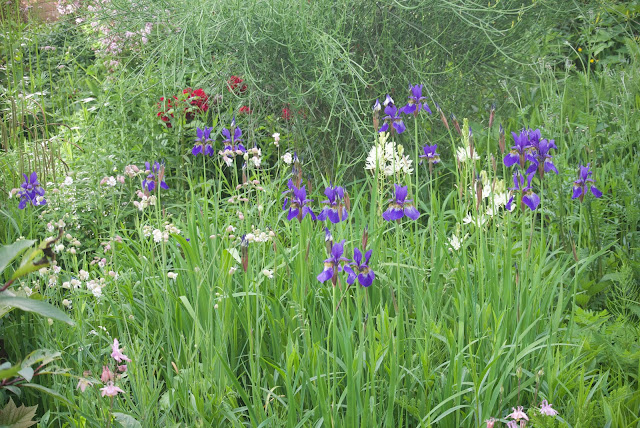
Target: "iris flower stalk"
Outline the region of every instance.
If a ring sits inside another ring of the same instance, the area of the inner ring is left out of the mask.
[[[394,198],[389,200],[390,204],[386,211],[382,215],[384,220],[388,221],[399,220],[405,216],[413,220],[417,220],[419,218],[420,214],[413,204],[411,199],[406,199],[408,194],[407,186],[401,186],[395,183],[395,191]]]
[[[231,123],[230,129],[224,128],[222,130],[222,134],[225,138],[222,143],[226,143],[224,150],[229,150],[235,153],[242,153],[246,152],[246,148],[241,144],[242,140],[242,132],[240,128],[236,127],[235,118],[234,116]]]
[[[155,161],[152,169],[150,162],[145,162],[145,171],[148,175],[143,181],[142,186],[144,190],[150,194],[152,192],[157,188],[157,184],[162,189],[168,190],[169,188],[164,180],[165,170],[165,166],[163,161],[162,163]]]
[[[426,101],[428,99],[422,96],[423,85],[409,85],[410,96],[408,97],[408,101],[406,105],[400,109],[402,113],[409,115],[413,114],[415,118],[421,110],[428,112],[430,114],[432,113]]]
[[[16,196],[20,198],[20,202],[18,208],[22,210],[26,207],[27,203],[29,203],[34,206],[39,206],[44,205],[48,202],[44,199],[45,192],[38,180],[37,176],[37,172],[33,171],[28,177],[27,174],[22,174],[25,180],[22,184]]]
[[[198,154],[202,154],[206,156],[213,156],[214,152],[212,145],[212,141],[210,137],[211,132],[214,128],[208,127],[202,129],[198,127],[197,130],[197,137],[195,141],[194,147],[192,149],[192,155],[197,156]]]
[[[540,205],[540,197],[532,191],[531,183],[534,173],[529,174],[526,179],[527,182],[525,186],[525,177],[517,170],[513,175],[514,187],[508,189],[512,191],[512,195],[506,205],[506,209],[510,211],[513,203],[515,194],[520,192],[520,199],[522,210],[525,205],[533,212]]]
[[[401,111],[395,105],[393,101],[388,94],[384,104],[385,106],[384,111],[386,115],[384,118],[384,123],[378,132],[387,132],[390,128],[390,123],[392,127],[391,133],[393,134],[393,129],[399,134],[403,133],[407,129],[403,121],[402,122]]]
[[[551,149],[557,149],[554,140],[541,139],[543,140],[533,140],[532,143],[533,149],[526,156],[526,160],[532,163],[527,170],[527,174],[538,171],[541,181],[544,177],[544,173],[552,171],[558,174],[558,170],[553,163],[552,157],[549,153]]]
[[[348,273],[347,283],[350,285],[354,283],[356,279],[357,279],[361,286],[366,287],[370,286],[375,278],[375,273],[369,266],[369,261],[372,254],[372,250],[368,250],[363,257],[362,252],[356,247],[354,250],[354,256],[353,261],[344,267],[344,271]]]
[[[344,270],[343,265],[349,262],[349,259],[343,256],[345,239],[333,245],[331,252],[328,258],[324,260],[324,270],[317,276],[317,280],[321,282],[325,282],[330,279],[334,287],[336,286],[339,272]]]
[[[312,210],[306,205],[314,200],[310,199],[307,199],[306,190],[305,186],[298,187],[294,185],[292,180],[290,178],[287,185],[289,189],[282,194],[291,193],[291,197],[286,197],[283,206],[283,210],[287,210],[287,205],[289,202],[289,208],[287,218],[287,220],[291,220],[296,217],[300,223],[305,216],[310,215],[312,220],[316,220],[316,217]]]
[[[329,198],[321,203],[327,204],[317,216],[317,220],[323,221],[328,218],[334,224],[348,219],[348,211],[346,205],[346,191],[340,186],[333,187],[333,186],[326,187],[324,194]]]
[[[579,178],[574,182],[572,200],[577,198],[582,202],[584,198],[587,193],[587,186],[595,198],[599,198],[602,196],[602,192],[595,187],[595,181],[590,177],[593,173],[590,167],[590,162],[585,166],[580,165],[579,172]]]
[[[527,130],[523,130],[518,134],[511,132],[514,139],[514,144],[511,148],[511,151],[504,157],[503,162],[505,166],[510,167],[517,163],[524,172],[525,168],[525,164],[526,156],[529,152],[532,146],[529,140],[529,136]]]

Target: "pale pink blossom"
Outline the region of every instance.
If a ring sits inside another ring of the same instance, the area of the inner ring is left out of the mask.
[[[115,386],[113,382],[108,382],[106,386],[100,389],[102,392],[102,397],[108,396],[111,397],[115,396],[119,393],[124,393],[124,391],[120,388],[116,386]]]
[[[106,383],[109,381],[114,380],[114,375],[112,371],[106,366],[103,366],[101,377],[101,381],[104,383]]]
[[[540,413],[544,415],[550,416],[554,416],[558,414],[556,410],[551,407],[553,406],[546,401],[548,400],[543,400],[540,407]]]
[[[85,392],[85,391],[87,387],[92,385],[92,381],[91,383],[88,379],[82,378],[80,378],[77,385],[76,389],[80,389],[82,393]]]
[[[112,346],[112,350],[111,357],[115,359],[117,362],[128,361],[126,362],[131,362],[131,361],[126,355],[122,354],[121,350],[119,347],[119,343],[117,339],[114,339],[114,342]]]
[[[528,422],[529,418],[523,410],[523,406],[517,406],[516,408],[512,408],[513,412],[506,417],[511,418],[517,421],[521,419],[527,420]]]

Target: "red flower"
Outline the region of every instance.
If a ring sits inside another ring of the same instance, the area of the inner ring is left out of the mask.
[[[239,113],[246,114],[251,114],[252,112],[249,107],[245,105],[246,106],[242,106],[239,110]]]
[[[291,111],[289,108],[285,107],[282,110],[282,118],[285,120],[291,120],[292,116],[291,115]]]
[[[174,104],[172,104],[172,100],[177,103],[178,99],[176,96],[171,97],[173,98],[165,99],[165,97],[161,97],[157,105],[158,111],[157,116],[166,124],[167,128],[172,128],[171,120],[174,116],[173,112]]]
[[[190,105],[196,108],[196,112],[201,114],[207,112],[209,108],[208,102],[209,98],[208,97],[202,88],[194,90],[190,87],[183,90],[183,94],[187,95],[186,102]],[[187,111],[188,107],[185,107],[186,115],[186,120],[193,120],[195,111]]]
[[[245,92],[247,90],[247,86],[246,84],[242,84],[243,81],[244,80],[237,76],[233,75],[228,79],[227,84],[228,88],[230,92],[234,92],[241,93]]]

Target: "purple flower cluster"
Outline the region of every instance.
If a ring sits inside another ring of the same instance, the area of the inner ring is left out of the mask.
[[[363,287],[369,287],[375,278],[375,274],[368,264],[373,250],[368,250],[364,256],[364,261],[361,251],[356,247],[354,250],[353,262],[343,268],[348,274],[347,283],[351,285],[354,283],[356,278]]]
[[[328,218],[334,224],[348,219],[348,214],[347,208],[345,205],[345,191],[343,187],[339,186],[334,187],[330,186],[326,188],[324,194],[329,198],[321,203],[327,204],[317,216],[317,220],[323,221]]]
[[[222,130],[222,135],[226,138],[222,141],[225,145],[224,150],[229,151],[235,152],[239,151],[243,153],[246,152],[246,148],[241,144],[242,140],[242,132],[240,128],[236,126],[234,117],[231,123],[230,129],[224,128]]]
[[[440,162],[440,155],[436,152],[437,148],[437,144],[432,146],[426,144],[423,148],[423,154],[418,156],[420,157],[418,158],[425,158],[428,162],[431,165],[436,164]]]
[[[521,204],[528,207],[533,211],[540,205],[540,197],[534,192],[531,186],[532,179],[536,172],[539,172],[540,179],[544,179],[544,172],[554,171],[558,175],[558,171],[553,162],[550,152],[551,149],[557,149],[554,140],[542,139],[540,129],[523,129],[519,134],[512,132],[514,140],[514,144],[506,155],[503,160],[505,166],[510,167],[516,165],[521,169],[513,174],[514,187],[509,189],[511,192],[511,197],[507,205],[507,209],[511,209],[515,193],[521,192]],[[525,178],[522,174],[526,174],[527,185],[524,184]],[[525,162],[530,162],[529,166],[525,168]]]
[[[590,168],[590,163],[585,166],[580,165],[579,170],[579,178],[574,182],[572,200],[577,198],[582,202],[584,197],[587,193],[587,186],[595,198],[599,198],[602,196],[602,192],[595,187],[595,182],[593,179],[589,178],[593,173]]]
[[[348,273],[347,282],[351,286],[356,280],[364,287],[369,287],[375,278],[375,274],[372,268],[370,268],[368,264],[373,250],[367,251],[363,258],[362,253],[358,248],[354,248],[354,257],[352,261],[343,256],[345,239],[331,246],[329,258],[324,261],[324,269],[317,277],[317,281],[324,282],[331,280],[334,287],[337,283],[338,273],[342,271]],[[326,229],[327,235],[330,239],[331,233]]]
[[[382,215],[383,219],[387,221],[399,220],[405,216],[413,220],[417,220],[419,218],[420,214],[417,209],[413,206],[411,199],[406,199],[408,194],[408,190],[407,186],[401,186],[395,183],[395,197],[389,200],[390,203],[388,208]]]
[[[527,183],[525,187],[525,177],[521,175],[519,171],[515,171],[513,177],[514,187],[510,188],[511,192],[511,196],[506,205],[506,210],[511,211],[514,198],[514,194],[519,193],[521,194],[521,203],[533,211],[537,208],[540,203],[540,199],[538,195],[534,193],[531,187],[531,182],[535,173],[531,173],[526,177]]]
[[[170,189],[164,180],[165,172],[165,167],[164,162],[160,163],[155,161],[152,169],[149,162],[145,162],[145,173],[147,173],[147,177],[143,180],[142,185],[144,190],[150,193],[156,189],[157,185],[161,188],[166,190]]]
[[[210,137],[211,132],[214,128],[208,127],[202,129],[198,127],[197,130],[197,137],[195,140],[195,144],[192,150],[192,155],[197,156],[198,154],[202,154],[206,156],[213,156],[214,152],[212,144],[213,142]]]
[[[386,116],[383,118],[384,122],[378,132],[387,132],[390,128],[391,124],[393,128],[399,135],[407,129],[402,119],[401,114],[412,115],[417,116],[421,110],[432,113],[426,101],[426,98],[422,94],[423,85],[409,85],[410,94],[406,105],[400,108],[396,107],[393,99],[387,94],[384,103],[384,112]],[[382,109],[379,100],[377,99],[373,107],[374,116]]]
[[[524,172],[526,160],[532,163],[526,169],[526,173],[529,174],[538,171],[541,179],[543,178],[545,172],[553,171],[558,175],[558,171],[553,163],[550,149],[557,149],[554,140],[542,139],[540,130],[524,129],[518,134],[511,132],[515,142],[509,153],[505,156],[503,161],[506,167],[510,167],[517,164]]]
[[[20,198],[19,209],[24,209],[28,203],[34,206],[38,206],[45,205],[47,202],[44,196],[45,192],[38,180],[36,171],[27,176],[28,175],[23,174],[25,181],[22,183],[17,195]]]
[[[291,193],[291,198],[285,198],[283,206],[283,210],[287,210],[287,205],[289,202],[289,208],[287,217],[287,221],[296,218],[300,221],[307,215],[310,215],[313,220],[316,220],[316,216],[307,204],[313,201],[312,199],[307,199],[306,190],[304,185],[297,187],[290,178],[287,185],[289,189],[282,194]]]

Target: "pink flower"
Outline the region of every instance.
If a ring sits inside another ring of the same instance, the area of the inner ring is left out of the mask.
[[[85,391],[87,387],[92,385],[92,383],[88,380],[84,378],[80,378],[76,388],[81,390],[81,392],[85,392]]]
[[[124,361],[131,362],[131,361],[126,355],[122,354],[121,350],[119,347],[119,343],[117,339],[114,339],[114,342],[112,346],[112,350],[111,357],[113,358],[118,362]]]
[[[485,427],[490,428],[494,428],[495,420],[496,422],[495,418],[491,418],[485,421],[487,426]]]
[[[128,365],[125,364],[117,366],[118,371],[122,372],[122,373],[127,371],[127,366]]]
[[[507,422],[507,428],[518,428],[518,423],[514,420]]]
[[[124,393],[124,391],[120,388],[116,386],[115,386],[113,382],[108,382],[106,386],[100,389],[102,392],[102,397],[108,396],[111,397],[116,396],[119,392]]]
[[[114,380],[114,375],[111,371],[107,366],[103,366],[103,370],[101,376],[101,381],[104,383],[108,383],[106,382],[110,381]]]
[[[551,407],[553,406],[546,401],[548,400],[543,400],[540,407],[540,413],[544,415],[550,416],[554,416],[558,414],[556,410]]]
[[[519,406],[516,408],[512,408],[513,412],[506,417],[508,417],[518,421],[521,419],[527,420],[528,422],[529,418],[523,410],[523,406]]]

